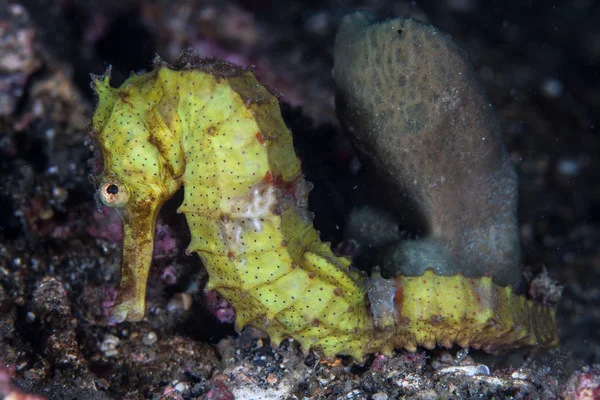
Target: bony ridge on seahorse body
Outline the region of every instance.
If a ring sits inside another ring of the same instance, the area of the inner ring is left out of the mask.
[[[298,341],[304,350],[316,349],[326,356],[349,355],[358,360],[373,352],[391,353],[393,349],[403,347],[414,352],[417,346],[432,348],[439,344],[449,347],[455,343],[494,352],[529,345],[552,345],[557,342],[554,309],[515,295],[510,287],[498,287],[488,277],[473,279],[460,275],[444,277],[427,270],[423,276],[384,279],[376,273],[369,281],[351,268],[349,259],[337,256],[319,237],[306,206],[310,185],[304,181],[299,161],[293,149],[292,136],[281,117],[278,100],[258,82],[252,72],[220,60],[199,58],[189,51],[173,66],[156,57],[152,72],[132,76],[118,88],[110,88],[110,70],[102,76],[93,76],[93,86],[99,100],[93,119],[93,136],[103,156],[104,170],[97,179],[99,200],[118,211],[123,223],[123,250],[120,289],[110,317],[115,321],[139,321],[144,317],[146,283],[151,262],[155,224],[160,207],[183,185],[185,198],[178,211],[184,213],[193,238],[186,252],[197,252],[209,274],[207,288],[219,291],[235,308],[237,330],[249,324],[266,331],[275,345],[288,336]]]

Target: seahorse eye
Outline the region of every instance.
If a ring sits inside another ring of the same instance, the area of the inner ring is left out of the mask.
[[[118,207],[122,206],[127,203],[129,198],[129,194],[125,186],[121,183],[117,181],[109,181],[102,185],[99,191],[100,198],[102,203],[110,207]]]
[[[114,195],[118,194],[119,190],[119,188],[118,186],[114,184],[111,184],[106,187],[106,192],[109,194]]]

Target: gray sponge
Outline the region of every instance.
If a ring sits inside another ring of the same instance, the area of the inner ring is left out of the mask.
[[[517,199],[517,176],[503,149],[499,124],[465,52],[446,35],[427,25],[411,19],[396,19],[378,23],[370,14],[359,12],[345,16],[336,38],[334,52],[334,72],[336,83],[336,105],[340,121],[364,156],[386,182],[392,194],[399,199],[408,194],[424,217],[428,236],[422,241],[406,241],[390,248],[387,259],[401,274],[419,275],[434,262],[441,264],[437,270],[442,274],[450,275],[460,271],[467,276],[476,277],[491,273],[498,284],[517,285],[521,280],[519,233],[516,215]]]

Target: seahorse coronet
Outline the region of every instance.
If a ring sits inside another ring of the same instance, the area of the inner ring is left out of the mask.
[[[123,224],[123,250],[120,288],[111,315],[112,321],[139,321],[145,316],[145,297],[157,215],[162,205],[183,185],[184,199],[178,210],[186,216],[192,238],[187,250],[198,254],[208,272],[207,289],[217,290],[237,310],[236,331],[250,324],[267,332],[276,346],[284,338],[294,338],[305,352],[315,349],[325,356],[348,355],[359,361],[374,351],[389,354],[397,347],[415,351],[418,347],[453,346],[472,347],[495,353],[518,347],[557,344],[555,309],[514,294],[511,288],[496,286],[489,277],[436,276],[431,269],[417,277],[398,276],[389,281],[376,275],[368,279],[353,269],[348,258],[336,256],[315,230],[307,207],[310,185],[305,182],[293,146],[291,133],[282,119],[277,98],[258,82],[252,71],[218,60],[200,58],[187,51],[179,62],[171,66],[157,57],[152,72],[131,75],[118,89],[110,87],[110,67],[104,75],[91,77],[99,101],[92,120],[93,136],[103,156],[104,170],[98,178],[100,197],[106,205],[118,208]],[[121,186],[127,190],[127,201],[110,201]]]

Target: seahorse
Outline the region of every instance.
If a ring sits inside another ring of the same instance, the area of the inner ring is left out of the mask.
[[[197,253],[208,272],[207,290],[216,290],[235,307],[237,331],[249,324],[265,331],[274,345],[289,337],[297,341],[305,352],[312,348],[328,358],[344,354],[361,361],[368,353],[390,354],[396,347],[416,351],[418,345],[431,349],[437,345],[471,347],[495,353],[522,346],[557,345],[555,309],[515,294],[511,288],[494,285],[490,277],[438,276],[430,269],[420,276],[384,279],[375,271],[369,279],[352,268],[350,259],[335,255],[329,244],[322,242],[307,207],[310,184],[304,180],[299,159],[295,154],[291,132],[282,119],[278,99],[259,83],[252,71],[217,59],[202,59],[187,51],[173,66],[156,57],[151,73],[134,74],[117,89],[110,86],[110,68],[102,75],[92,75],[92,86],[99,99],[93,118],[91,133],[102,155],[104,169],[96,179],[98,200],[119,212],[123,226],[121,281],[116,302],[110,313],[113,322],[141,320],[145,314],[145,294],[157,216],[163,203],[183,187],[183,201],[177,212],[184,213],[192,237],[186,253]]]

